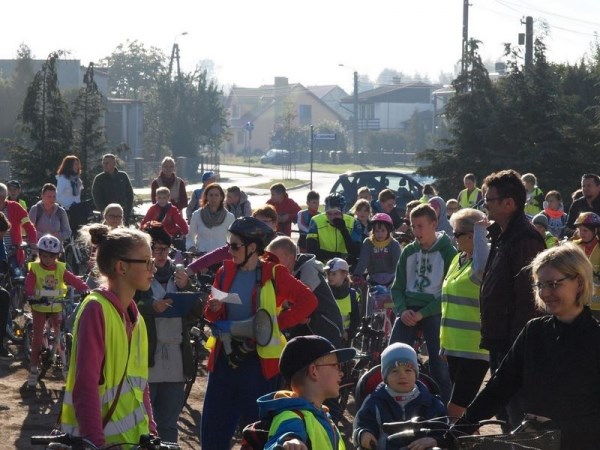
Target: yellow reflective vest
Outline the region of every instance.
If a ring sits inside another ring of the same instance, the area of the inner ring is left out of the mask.
[[[315,223],[317,229],[317,233],[310,233],[307,235],[307,239],[317,239],[319,243],[319,248],[324,251],[348,254],[345,242],[340,231],[328,222],[326,213],[315,215],[311,220]],[[352,234],[355,218],[347,214],[343,214],[343,218],[346,227],[350,234]]]
[[[259,309],[263,309],[267,311],[271,319],[272,325],[272,331],[269,343],[265,346],[257,345],[257,352],[260,358],[267,359],[279,359],[287,341],[285,337],[279,329],[277,317],[279,311],[276,304],[276,296],[274,286],[272,281],[275,277],[275,272],[277,265],[273,265],[272,279],[268,280],[260,289],[259,302]]]
[[[474,359],[489,360],[488,351],[479,348],[481,337],[481,327],[479,303],[480,283],[474,279],[472,272],[472,259],[460,266],[460,254],[456,254],[449,268],[442,287],[442,315],[440,333],[440,346],[446,355]]]
[[[84,301],[79,309],[74,325],[73,344],[61,415],[61,426],[63,431],[79,437],[80,432],[73,400],[73,389],[77,375],[78,329],[80,316],[90,302],[97,302],[101,305],[104,319],[105,357],[101,379],[103,383],[98,385],[101,408],[101,417],[104,419],[117,396],[117,389],[125,373],[125,378],[112,415],[104,430],[105,444],[130,443],[138,443],[141,435],[149,433],[149,420],[143,398],[148,378],[148,350],[147,333],[143,317],[139,314],[133,328],[129,347],[125,320],[109,300],[97,292],[93,292]],[[85,373],[78,376],[87,376]]]
[[[59,296],[54,299],[62,299],[65,297],[67,290],[67,286],[64,280],[64,273],[66,270],[66,263],[58,261],[56,263],[56,269],[50,270],[44,269],[39,261],[29,263],[29,270],[35,274],[36,278],[36,282],[35,289],[36,293],[35,298],[40,298],[40,291],[45,290],[55,290],[60,292]],[[54,313],[61,312],[63,308],[62,303],[51,303],[53,304],[45,305],[37,304],[31,305],[32,310],[47,313]]]
[[[463,189],[459,194],[458,199],[457,199],[461,208],[475,208],[478,200],[478,197],[482,191],[478,188],[474,188],[470,195],[467,190],[468,189]]]
[[[336,426],[330,422],[332,429],[333,427],[334,442],[332,443],[327,431],[310,410],[300,410],[303,415],[303,419],[307,434],[311,444],[311,448],[315,450],[345,450],[345,444]],[[292,420],[301,418],[296,412],[291,410],[284,411],[276,415],[271,423],[269,437],[273,436],[277,431],[282,423],[288,420]]]

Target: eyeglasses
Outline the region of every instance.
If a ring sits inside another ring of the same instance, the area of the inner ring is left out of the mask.
[[[455,239],[459,239],[459,238],[468,234],[470,233],[466,232],[459,232],[455,231],[454,233],[453,231],[453,235]]]
[[[553,290],[557,289],[560,285],[560,283],[564,281],[569,279],[573,279],[575,277],[570,276],[566,276],[564,277],[559,279],[547,281],[545,282],[537,282],[532,285],[533,289],[537,290],[539,292],[546,288],[552,290]]]
[[[226,244],[230,250],[236,251],[245,246],[245,244],[240,244],[227,242]]]
[[[489,198],[491,197],[485,197],[484,199],[484,203],[490,203],[494,201],[503,200],[504,198],[505,197],[497,196],[499,197],[495,197]]]
[[[134,263],[145,264],[148,271],[152,271],[155,266],[155,262],[154,258],[144,259],[138,259],[120,258],[120,260],[126,262],[130,263]]]
[[[337,362],[335,363],[316,364],[315,365],[315,366],[320,367],[327,366],[336,367],[338,371],[343,371],[343,363]]]
[[[164,253],[169,251],[170,249],[170,247],[168,246],[164,247],[154,246],[153,248],[152,246],[152,251],[158,253]]]

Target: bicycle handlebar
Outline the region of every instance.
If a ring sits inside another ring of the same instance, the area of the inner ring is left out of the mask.
[[[74,446],[75,449],[79,448],[83,449],[100,450],[100,448],[95,445],[90,441],[82,437],[74,436],[67,433],[65,433],[52,436],[32,436],[29,442],[33,445],[49,445],[54,443],[61,444],[68,446]],[[148,435],[142,435],[140,438],[139,444],[133,444],[137,450],[180,450],[180,446],[177,443],[163,442],[159,438]],[[114,444],[114,447],[129,444],[127,443],[120,443],[118,444]]]

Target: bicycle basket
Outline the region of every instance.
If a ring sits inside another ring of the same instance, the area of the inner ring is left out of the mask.
[[[485,450],[515,450],[526,449],[531,450],[535,449],[546,450],[560,450],[561,445],[560,430],[539,430],[541,431],[524,432],[513,434],[485,435],[473,436],[462,436],[457,439],[455,448],[459,450],[472,450],[476,449]]]

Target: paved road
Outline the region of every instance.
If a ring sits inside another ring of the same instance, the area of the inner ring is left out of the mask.
[[[225,189],[230,186],[237,185],[247,194],[253,208],[257,207],[265,203],[270,197],[269,189],[252,187],[263,184],[267,184],[274,180],[285,178],[302,180],[306,182],[299,187],[288,191],[288,196],[301,205],[306,204],[306,196],[310,188],[310,172],[300,170],[289,172],[277,168],[271,169],[259,168],[243,166],[220,165],[220,184]],[[339,174],[319,172],[313,172],[313,189],[320,193],[322,203]],[[149,201],[136,207],[136,213],[144,214],[150,206]],[[149,188],[134,189],[135,194],[149,194]],[[201,184],[188,185],[189,192],[201,186]]]

